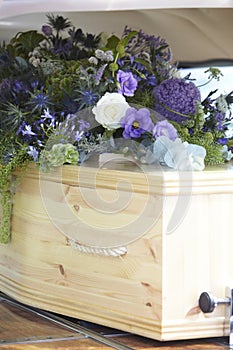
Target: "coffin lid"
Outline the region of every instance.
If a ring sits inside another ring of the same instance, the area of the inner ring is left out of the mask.
[[[36,179],[40,181],[42,187],[43,181],[96,190],[102,188],[117,191],[133,191],[137,193],[141,193],[153,195],[173,196],[181,195],[214,194],[233,193],[233,166],[231,162],[218,166],[206,167],[204,171],[198,171],[194,172],[188,171],[180,171],[161,166],[136,164],[135,162],[120,159],[116,161],[112,160],[105,163],[89,160],[81,166],[64,165],[62,168],[56,168],[50,173],[39,172],[34,163],[30,164],[26,177]]]

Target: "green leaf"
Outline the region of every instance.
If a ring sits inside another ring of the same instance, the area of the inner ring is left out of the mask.
[[[125,56],[125,48],[128,44],[131,39],[136,35],[137,35],[138,32],[136,31],[131,31],[128,35],[119,41],[116,47],[116,50],[119,55],[119,58],[121,58]]]
[[[39,33],[35,30],[31,30],[26,32],[17,34],[10,42],[10,43],[15,49],[17,54],[20,55],[28,55],[29,52],[33,51],[34,48],[38,46],[41,41],[45,39],[44,35]]]
[[[117,36],[113,35],[107,40],[107,46],[106,44],[107,49],[112,50],[114,52],[115,52],[115,48],[116,48],[120,40]]]
[[[122,45],[124,45],[124,48],[127,44],[128,46],[129,41],[135,36],[139,33],[136,31],[131,31],[127,36],[122,39],[121,40]]]
[[[151,66],[148,62],[144,60],[139,58],[135,58],[135,62],[139,63],[145,66],[146,69],[152,73],[153,71],[151,68]]]
[[[16,62],[19,67],[20,68],[24,70],[25,69],[28,67],[28,63],[27,62],[24,58],[17,56],[15,59]]]

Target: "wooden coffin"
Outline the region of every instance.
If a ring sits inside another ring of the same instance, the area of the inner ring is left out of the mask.
[[[228,325],[225,318],[226,305],[218,306],[213,313],[203,314],[198,305],[199,296],[204,291],[210,291],[218,297],[225,297],[225,289],[233,280],[233,245],[232,222],[233,198],[233,170],[231,164],[193,173],[182,173],[162,168],[139,167],[132,163],[111,162],[110,166],[106,165],[96,166],[87,162],[84,167],[64,166],[49,174],[40,174],[33,165],[28,169],[15,194],[12,219],[12,236],[10,244],[0,244],[0,290],[19,301],[29,305],[141,335],[158,340],[168,340],[222,336],[229,334]]]

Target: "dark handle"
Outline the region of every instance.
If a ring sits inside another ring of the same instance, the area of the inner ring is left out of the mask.
[[[209,293],[208,292],[204,292],[200,295],[199,300],[199,306],[201,310],[205,313],[209,313],[213,312],[216,306],[216,302],[214,297]]]
[[[199,300],[199,306],[201,310],[205,313],[210,313],[214,311],[215,307],[219,304],[226,304],[230,305],[231,301],[231,299],[229,298],[215,298],[211,293],[207,292],[204,292],[200,295]]]

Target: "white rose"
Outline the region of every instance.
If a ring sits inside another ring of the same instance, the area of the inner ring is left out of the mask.
[[[96,121],[104,127],[110,130],[112,130],[116,129],[120,127],[120,122],[121,118],[125,116],[126,110],[130,107],[126,100],[124,96],[118,93],[111,93],[107,92],[98,102],[95,107],[93,107],[92,111],[95,116]]]

